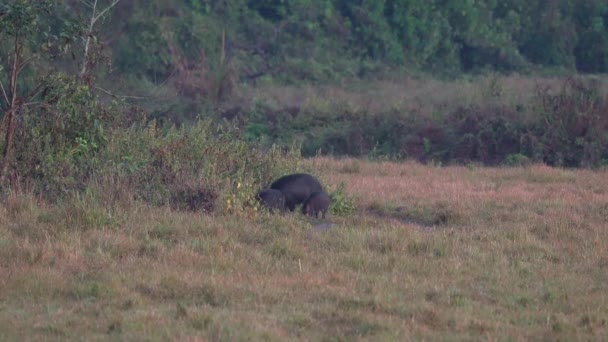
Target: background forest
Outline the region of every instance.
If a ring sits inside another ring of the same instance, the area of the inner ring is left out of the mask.
[[[73,186],[108,164],[144,179],[161,174],[160,167],[178,175],[182,167],[200,171],[201,165],[184,167],[176,158],[184,144],[166,142],[177,134],[191,145],[192,130],[205,130],[212,139],[219,139],[218,130],[229,141],[260,150],[275,149],[308,156],[319,154],[382,157],[442,163],[524,164],[534,162],[571,167],[599,167],[608,162],[608,103],[603,73],[608,72],[608,4],[600,0],[477,1],[425,0],[357,1],[323,0],[250,0],[53,1],[9,0],[0,5],[1,105],[3,116],[2,179],[44,179],[45,188]],[[125,143],[147,133],[158,139],[156,147],[137,152]],[[207,151],[198,141],[188,148]]]
[[[589,73],[608,72],[608,6],[604,1],[594,0],[581,2],[572,0],[502,1],[401,0],[383,1],[295,0],[230,1],[196,0],[156,1],[126,1],[118,4],[103,31],[113,56],[114,66],[120,74],[143,78],[153,83],[166,80],[176,70],[218,72],[219,67],[229,65],[240,81],[251,81],[261,77],[277,82],[330,81],[345,77],[362,77],[398,70],[422,70],[438,76],[484,71],[527,72],[538,67]],[[72,5],[70,9],[85,14],[83,6]]]

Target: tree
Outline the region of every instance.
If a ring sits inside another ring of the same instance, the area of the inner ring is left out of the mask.
[[[105,17],[108,13],[120,0],[114,0],[104,9],[98,11],[98,0],[94,0],[92,4],[89,5],[87,1],[81,1],[83,3],[91,8],[90,20],[84,36],[83,38],[84,42],[83,41],[84,54],[82,64],[79,75],[81,79],[86,80],[90,83],[90,72],[92,61],[90,57],[91,43],[92,40],[97,40],[94,34],[94,25],[101,19]]]
[[[82,3],[91,8],[90,19],[85,26],[68,13],[61,13],[58,0],[12,0],[0,6],[0,51],[8,51],[8,57],[0,63],[0,109],[3,114],[2,119],[3,139],[2,164],[0,168],[0,184],[5,184],[13,158],[17,127],[18,119],[27,112],[26,108],[49,109],[57,104],[45,97],[52,87],[65,87],[65,77],[56,77],[60,68],[78,69],[79,79],[90,86],[92,67],[98,59],[91,53],[93,41],[97,41],[94,31],[95,24],[106,15],[120,0],[113,0],[104,10],[98,10],[98,1]],[[57,63],[54,57],[70,53],[76,61],[72,42],[79,38],[83,41],[82,61],[73,63],[74,68],[70,68],[68,64]],[[30,78],[22,76],[29,68],[35,76]],[[34,61],[40,62],[34,66]],[[6,69],[8,73],[2,73]]]
[[[15,127],[15,119],[26,100],[32,96],[21,93],[18,87],[20,74],[37,56],[35,44],[30,44],[35,36],[39,33],[44,25],[44,16],[50,14],[53,2],[49,0],[15,0],[0,6],[0,39],[5,38],[12,46],[10,55],[6,61],[8,72],[8,91],[4,86],[4,81],[0,78],[0,87],[4,104],[0,107],[3,111],[2,126],[5,130],[4,135],[4,146],[2,164],[0,171],[0,183],[5,183],[11,159],[11,153],[14,145]],[[0,64],[0,72],[4,69]]]

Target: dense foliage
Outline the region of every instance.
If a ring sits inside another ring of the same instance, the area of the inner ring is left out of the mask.
[[[385,0],[381,1],[349,0],[269,0],[259,1],[237,0],[120,1],[89,33],[86,27],[92,10],[82,1],[56,1],[53,13],[45,18],[47,28],[38,39],[39,44],[53,41],[70,42],[74,59],[82,63],[81,40],[89,34],[94,37],[100,54],[103,46],[109,68],[102,79],[132,93],[148,94],[156,86],[168,86],[172,94],[184,101],[172,101],[183,105],[175,116],[186,116],[189,109],[201,109],[200,101],[222,101],[231,95],[236,83],[260,81],[273,82],[331,81],[342,78],[376,75],[395,70],[422,70],[440,76],[491,70],[527,72],[539,69],[603,73],[608,71],[608,4],[602,0],[577,1],[573,0],[500,1],[492,0],[467,1],[455,0]],[[165,114],[169,111],[164,98],[154,108]],[[114,1],[99,0],[98,8],[103,8]],[[11,49],[6,40],[0,50]],[[74,28],[76,22],[82,22],[82,28]]]
[[[503,1],[419,0],[348,1],[340,0],[292,0],[244,1],[191,0],[173,1],[155,0],[125,2],[113,17],[119,37],[114,45],[116,66],[123,72],[134,73],[153,79],[163,79],[182,63],[201,63],[212,70],[225,63],[232,63],[242,80],[266,75],[293,80],[325,80],[340,76],[363,75],[382,66],[416,68],[441,73],[452,73],[488,69],[510,71],[523,71],[535,66],[561,68],[586,72],[608,72],[608,4],[601,0],[578,1],[570,0]]]
[[[105,204],[138,199],[154,204],[169,205],[182,209],[209,211],[221,210],[232,211],[255,207],[251,202],[254,192],[284,172],[296,170],[297,151],[275,147],[261,149],[255,144],[238,139],[239,133],[234,125],[217,123],[203,118],[188,126],[159,125],[140,108],[128,104],[124,99],[97,85],[104,77],[102,65],[108,61],[107,53],[94,28],[96,23],[107,18],[117,1],[86,3],[78,18],[71,11],[80,7],[78,2],[16,0],[0,5],[0,47],[6,51],[0,72],[3,138],[0,142],[2,153],[1,189],[25,189],[48,199],[59,199],[69,195],[85,193],[94,196],[102,196]]]
[[[206,183],[209,194],[223,180],[244,177],[257,186],[277,170],[270,168],[259,174],[243,176],[246,168],[235,160],[249,160],[261,167],[268,157],[255,151],[261,143],[271,150],[276,142],[289,148],[301,142],[304,155],[320,153],[385,156],[443,162],[522,163],[533,160],[561,166],[599,166],[608,161],[607,98],[592,85],[575,78],[567,79],[558,95],[539,88],[533,101],[522,107],[475,105],[424,115],[399,109],[370,112],[332,106],[327,110],[296,108],[273,109],[257,99],[249,99],[250,107],[240,108],[240,90],[243,86],[334,83],[338,80],[381,78],[397,71],[445,77],[480,72],[559,72],[608,73],[608,4],[602,0],[577,1],[571,0],[506,1],[416,0],[353,1],[335,0],[206,0],[58,1],[9,0],[0,5],[0,80],[3,85],[0,103],[6,137],[0,144],[4,151],[2,177],[31,180],[35,187],[53,194],[86,187],[103,170],[127,175],[140,197],[166,204],[168,196],[145,192],[147,178],[158,180],[150,184]],[[217,126],[206,120],[188,127],[171,128],[171,124],[191,123],[203,116],[227,118],[231,116],[240,119],[229,126]],[[148,134],[150,119],[161,133]],[[230,127],[230,136],[216,127]],[[200,142],[200,136],[215,137]],[[138,147],[130,144],[140,138]]]

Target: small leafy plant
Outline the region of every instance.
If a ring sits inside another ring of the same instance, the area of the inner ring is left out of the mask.
[[[335,190],[330,192],[330,197],[332,201],[329,208],[330,213],[340,216],[345,216],[352,213],[356,210],[354,203],[353,198],[348,195],[345,191],[346,185],[342,182],[337,186]]]

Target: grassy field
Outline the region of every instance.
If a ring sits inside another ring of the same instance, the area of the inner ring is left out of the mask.
[[[11,194],[0,207],[0,341],[53,340],[339,340],[606,340],[608,331],[608,171],[567,170],[536,166],[521,168],[436,167],[417,164],[317,158],[305,161],[331,189],[344,182],[347,194],[354,199],[358,213],[345,217],[329,215],[330,227],[297,215],[274,216],[251,213],[229,216],[207,216],[129,202],[110,208],[84,195],[65,203],[44,203],[26,194]]]

